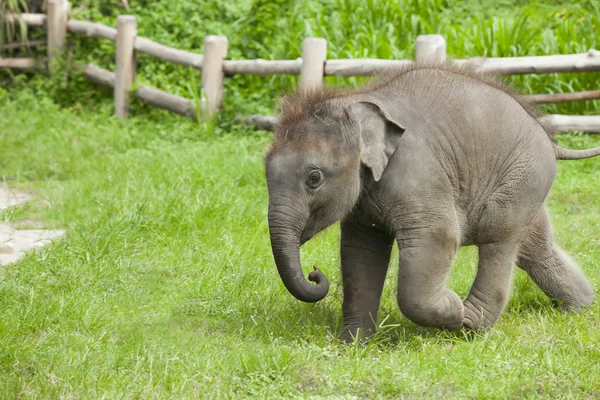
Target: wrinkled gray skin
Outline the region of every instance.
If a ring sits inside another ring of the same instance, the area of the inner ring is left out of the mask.
[[[452,68],[439,67],[413,69],[370,89],[328,99],[300,101],[296,106],[305,108],[300,117],[284,119],[266,164],[269,193],[269,223],[273,254],[281,277],[288,290],[301,301],[319,301],[328,291],[328,281],[318,269],[308,275],[314,286],[303,278],[298,247],[318,232],[341,219],[341,257],[343,284],[344,340],[374,333],[380,299],[394,239],[400,249],[397,300],[402,313],[417,324],[453,330],[463,327],[480,329],[492,326],[507,303],[514,264],[526,271],[539,287],[565,310],[577,310],[592,303],[594,293],[579,267],[553,241],[544,201],[555,177],[557,159],[575,159],[598,155],[598,149],[577,152],[556,147],[539,123],[509,94]],[[478,245],[479,262],[477,275],[468,297],[463,301],[445,285],[457,248],[462,245]]]

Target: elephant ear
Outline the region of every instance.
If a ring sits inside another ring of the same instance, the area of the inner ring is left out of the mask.
[[[360,101],[351,104],[346,107],[344,111],[349,122],[348,128],[359,137],[361,162],[371,170],[374,180],[379,181],[388,163],[398,144],[401,137],[405,130],[400,124],[393,120],[385,110],[373,101]]]

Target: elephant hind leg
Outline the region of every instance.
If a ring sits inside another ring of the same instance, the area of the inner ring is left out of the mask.
[[[592,303],[594,296],[593,290],[580,268],[568,255],[553,242],[549,220],[546,210],[542,210],[525,236],[521,245],[517,262],[518,266],[527,272],[537,285],[565,311],[578,311]]]

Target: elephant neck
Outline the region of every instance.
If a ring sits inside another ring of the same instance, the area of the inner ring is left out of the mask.
[[[391,221],[389,221],[389,202],[384,201],[385,197],[384,193],[385,187],[379,182],[375,182],[371,173],[367,168],[363,167],[362,176],[362,188],[361,193],[352,213],[352,218],[362,225],[380,228],[383,230],[391,232]]]

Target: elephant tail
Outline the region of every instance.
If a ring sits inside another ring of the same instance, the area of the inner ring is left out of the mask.
[[[567,149],[560,147],[554,143],[552,143],[555,154],[557,160],[577,160],[589,158],[594,157],[600,155],[600,147],[584,150],[577,150]]]

